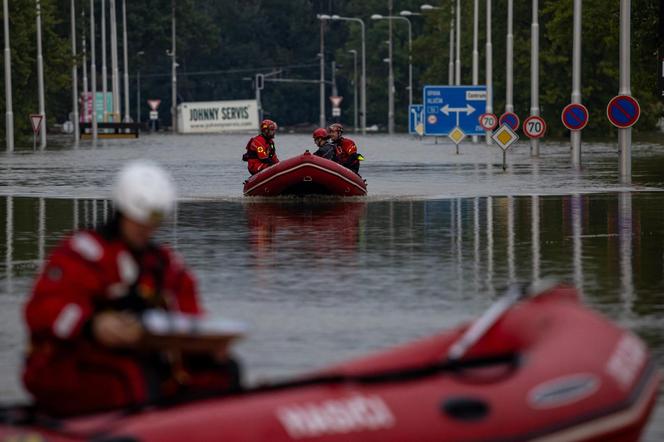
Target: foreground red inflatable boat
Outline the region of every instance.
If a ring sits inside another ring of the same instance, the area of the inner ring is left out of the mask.
[[[661,379],[646,348],[639,338],[579,304],[575,290],[557,286],[523,302],[513,295],[503,298],[472,324],[369,357],[343,364],[298,380],[249,390],[240,394],[212,398],[166,407],[156,407],[59,421],[6,409],[0,440],[33,440],[64,441],[90,439],[98,441],[344,441],[417,442],[466,441],[637,441],[654,404]]]
[[[244,195],[253,196],[307,195],[311,194],[343,196],[361,196],[366,195],[367,191],[366,183],[359,175],[335,162],[313,155],[306,150],[304,154],[282,161],[250,177],[244,184]]]

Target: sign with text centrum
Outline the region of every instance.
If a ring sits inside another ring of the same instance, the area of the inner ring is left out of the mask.
[[[178,105],[178,128],[180,133],[227,133],[253,131],[257,131],[259,126],[258,117],[258,108],[256,100],[234,100],[230,101],[200,102],[184,103]]]

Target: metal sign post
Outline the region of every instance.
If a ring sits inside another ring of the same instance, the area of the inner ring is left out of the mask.
[[[571,103],[581,105],[581,31],[582,9],[582,0],[574,0],[573,7],[573,60],[572,73],[573,81],[571,99]],[[572,152],[572,166],[579,169],[581,165],[581,132],[578,130],[572,130],[570,137]]]
[[[502,166],[503,170],[506,170],[506,152],[509,147],[519,139],[518,135],[506,124],[502,124],[499,128],[493,135],[492,137],[495,142],[503,151],[503,164]]]
[[[40,133],[42,125],[43,115],[41,114],[30,114],[30,119],[33,132],[33,151],[37,150],[36,149],[37,141],[37,135]]]
[[[631,96],[630,49],[630,20],[631,0],[620,0],[620,43],[619,47],[620,67],[620,77],[619,94],[626,96]],[[633,122],[627,127],[619,128],[618,141],[620,156],[620,175],[623,182],[631,182],[631,126],[638,118],[639,112],[638,107],[638,103],[634,100],[636,104],[633,117]],[[628,100],[622,100],[626,105]],[[617,102],[615,108],[620,106]]]

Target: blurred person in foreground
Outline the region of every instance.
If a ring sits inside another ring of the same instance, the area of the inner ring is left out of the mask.
[[[246,153],[242,156],[243,161],[247,161],[250,174],[253,175],[279,162],[274,141],[274,137],[278,128],[277,124],[273,120],[266,119],[261,122],[260,129],[260,134],[250,139],[246,147]]]
[[[328,128],[328,133],[330,137],[330,142],[335,145],[336,155],[336,161],[340,164],[350,169],[359,175],[360,162],[364,159],[362,155],[357,152],[357,147],[354,141],[343,136],[344,127],[339,123],[333,123]]]
[[[155,163],[136,160],[124,167],[116,178],[112,194],[115,211],[109,222],[95,230],[81,230],[66,238],[51,254],[38,278],[25,308],[25,314],[30,340],[23,376],[25,387],[32,394],[37,408],[55,416],[67,416],[146,404],[213,391],[230,391],[239,388],[239,368],[229,356],[227,344],[203,350],[169,346],[167,342],[151,347],[145,347],[146,328],[140,318],[147,311],[178,312],[201,318],[202,313],[193,276],[173,251],[152,241],[153,236],[165,216],[172,212],[176,201],[175,188],[169,175]]]

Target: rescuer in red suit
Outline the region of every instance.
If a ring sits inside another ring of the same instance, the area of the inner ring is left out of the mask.
[[[312,135],[314,142],[318,149],[314,152],[314,155],[333,161],[336,161],[336,146],[329,141],[330,137],[328,134],[326,129],[322,128],[318,128],[313,131]]]
[[[274,141],[274,137],[277,129],[277,125],[273,120],[266,119],[261,122],[260,129],[260,134],[250,139],[246,147],[246,152],[243,156],[243,160],[248,162],[248,171],[253,175],[279,162],[276,152]]]
[[[26,388],[33,395],[37,408],[54,415],[65,416],[149,403],[209,391],[222,391],[240,387],[238,365],[228,357],[226,345],[200,354],[172,348],[147,349],[142,344],[144,330],[139,315],[149,308],[198,315],[202,314],[193,277],[175,253],[151,240],[163,217],[171,212],[175,203],[175,189],[167,173],[152,162],[136,161],[126,166],[119,174],[113,189],[114,212],[112,220],[97,230],[81,230],[66,238],[52,253],[37,280],[25,310],[30,342],[23,377]]]
[[[336,153],[336,161],[340,164],[352,170],[359,175],[360,162],[363,158],[357,151],[357,147],[354,141],[348,138],[343,137],[343,126],[339,123],[333,123],[328,128],[328,133],[330,137],[330,142],[335,145]]]

